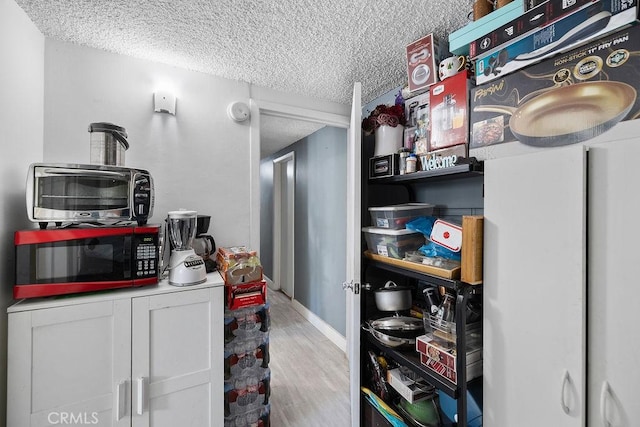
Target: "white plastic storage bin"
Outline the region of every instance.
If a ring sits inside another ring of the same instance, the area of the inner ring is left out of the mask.
[[[368,249],[375,254],[403,260],[406,252],[417,250],[426,242],[422,233],[406,229],[396,230],[374,227],[364,227],[363,230],[366,240]]]
[[[406,223],[420,216],[431,216],[435,205],[424,203],[408,203],[404,204],[378,207],[370,207],[369,210],[371,217],[372,225],[375,227],[390,229],[404,229]]]

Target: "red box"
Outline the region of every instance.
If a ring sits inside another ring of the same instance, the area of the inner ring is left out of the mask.
[[[449,369],[456,371],[456,367],[457,353],[454,347],[450,347],[446,348],[444,345],[440,345],[437,341],[425,336],[419,336],[416,340],[416,350],[423,355],[440,363]],[[468,349],[466,360],[467,366],[468,366],[482,359],[482,350],[480,346],[476,346]]]
[[[436,360],[429,357],[428,355],[420,353],[420,359],[422,364],[431,370],[457,385],[457,372]],[[483,362],[480,360],[467,365],[466,369],[467,381],[474,379],[482,375]]]
[[[468,107],[469,103],[468,93],[470,84],[467,72],[460,72],[431,87],[430,108],[431,127],[430,144],[430,151],[461,144],[467,144],[469,135]]]
[[[412,43],[406,47],[407,65],[409,91],[413,92],[430,86],[438,81],[438,64],[442,57],[447,52],[442,48],[442,44],[437,36],[431,33]]]
[[[226,305],[228,309],[233,310],[246,307],[265,304],[267,288],[265,279],[260,281],[236,285],[225,285],[226,295]]]

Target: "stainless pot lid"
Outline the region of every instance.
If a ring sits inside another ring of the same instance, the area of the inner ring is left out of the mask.
[[[370,321],[371,327],[377,330],[390,331],[418,331],[424,328],[422,319],[420,319],[408,316],[392,316]]]

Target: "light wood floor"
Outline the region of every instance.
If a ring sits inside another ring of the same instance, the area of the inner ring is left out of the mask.
[[[349,381],[347,357],[344,353],[292,308],[289,298],[281,292],[269,289],[268,298],[270,305],[271,327],[269,334],[271,381],[271,409],[270,422],[273,427],[346,427],[350,425]]]

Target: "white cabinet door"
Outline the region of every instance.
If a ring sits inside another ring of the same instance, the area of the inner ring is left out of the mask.
[[[586,233],[585,200],[586,167],[584,147],[574,147],[550,150],[528,155],[485,161],[484,251],[483,400],[483,424],[489,426],[585,426],[585,295],[586,289],[585,266]]]
[[[359,291],[361,258],[362,254],[360,245],[361,239],[361,159],[361,84],[357,81],[354,85],[347,155],[347,205],[346,270],[347,277],[346,282],[352,285],[346,296],[346,318],[347,352],[349,363],[351,414],[351,426],[356,427],[360,425],[360,295]]]
[[[8,381],[7,426],[47,426],[61,424],[79,425],[120,426],[130,425],[128,402],[129,388],[128,380],[131,375],[130,355],[131,351],[130,300],[125,299],[28,311],[9,314]]]
[[[640,228],[637,224],[640,210],[635,163],[628,159],[639,159],[640,147],[637,140],[626,141],[596,145],[589,150],[589,281],[588,285],[589,341],[589,426],[631,427],[637,425],[640,418],[637,387],[640,382],[640,342],[637,331],[640,320],[640,310],[636,293],[638,289],[638,251],[636,247],[640,239]]]
[[[194,427],[222,425],[223,410],[223,286],[206,289],[190,290],[133,299],[132,325],[132,422],[133,426],[173,427],[177,426]]]

